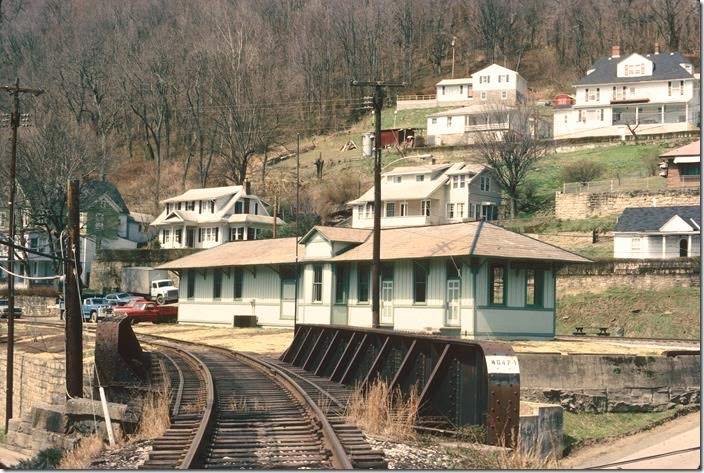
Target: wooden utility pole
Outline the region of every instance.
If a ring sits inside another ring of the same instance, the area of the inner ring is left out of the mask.
[[[80,260],[79,200],[80,192],[78,179],[68,182],[68,242],[65,287],[65,311],[66,315],[65,330],[66,384],[67,395],[72,398],[83,396],[83,368],[82,321],[80,294],[80,277],[81,273]]]
[[[296,274],[294,304],[294,334],[296,333],[298,321],[298,303],[299,291],[300,269],[298,244],[300,239],[300,228],[299,224],[300,202],[300,133],[297,133],[296,164],[296,207],[295,211],[296,229],[295,256],[295,270]]]
[[[369,86],[374,87],[373,104],[375,118],[374,159],[374,210],[373,243],[372,268],[371,274],[372,296],[372,327],[377,329],[380,325],[380,305],[379,301],[380,291],[380,275],[381,271],[380,254],[380,229],[381,207],[381,170],[382,152],[381,139],[381,113],[385,96],[384,91],[384,87],[405,87],[405,83],[388,83],[380,81],[372,82],[364,82],[353,80],[351,86]]]
[[[16,182],[16,169],[17,135],[21,120],[19,95],[26,93],[31,93],[37,96],[44,92],[40,89],[20,88],[19,78],[17,78],[14,86],[3,86],[2,89],[10,93],[13,98],[13,108],[10,120],[10,124],[12,131],[11,139],[10,180],[9,198],[8,203],[8,239],[11,244],[15,244],[15,216]],[[14,267],[14,247],[8,247],[8,256],[7,260],[8,268],[8,298],[7,347],[6,382],[5,433],[8,429],[9,419],[13,417],[14,349],[14,308],[15,304],[14,291]]]

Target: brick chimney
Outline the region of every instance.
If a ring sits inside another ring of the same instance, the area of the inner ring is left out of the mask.
[[[655,42],[654,47],[654,53],[655,55],[660,54],[660,46],[658,42]]]
[[[611,48],[611,57],[614,58],[619,58],[620,56],[620,46],[618,45],[613,45]]]
[[[251,182],[247,179],[245,179],[244,182],[244,187],[245,193],[246,195],[250,195],[251,191]]]

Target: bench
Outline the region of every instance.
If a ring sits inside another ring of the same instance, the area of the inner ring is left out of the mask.
[[[589,335],[585,332],[585,328],[587,329],[596,330],[596,336],[610,336],[610,333],[608,331],[608,327],[587,327],[579,326],[574,329],[573,336],[584,336]]]

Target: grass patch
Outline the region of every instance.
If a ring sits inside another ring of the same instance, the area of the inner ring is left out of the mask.
[[[617,145],[606,147],[600,147],[564,153],[556,153],[542,160],[528,175],[527,182],[534,189],[536,196],[545,199],[553,198],[554,192],[561,189],[563,182],[562,173],[565,166],[581,160],[588,160],[597,163],[603,167],[605,173],[598,179],[610,179],[620,177],[633,177],[650,175],[651,163],[665,150],[660,144],[650,143],[646,144],[639,144]]]
[[[350,422],[355,423],[366,432],[375,435],[382,435],[388,438],[399,440],[414,440],[416,435],[413,427],[416,423],[420,398],[415,389],[405,398],[398,389],[391,393],[385,380],[376,379],[366,391],[359,389],[355,390],[348,402],[346,415]]]
[[[634,286],[620,286],[611,288],[599,293],[588,292],[570,295],[558,296],[556,313],[557,319],[556,329],[558,334],[571,334],[576,326],[592,327],[597,326],[610,327],[612,331],[619,327],[623,328],[627,337],[699,338],[700,323],[698,311],[700,288],[696,287],[691,288],[675,287],[660,290],[639,288]]]
[[[141,417],[138,429],[135,435],[135,439],[151,439],[159,437],[170,427],[170,412],[169,405],[170,396],[167,390],[162,390],[146,394],[144,398]]]
[[[387,108],[382,110],[382,129],[393,128],[427,128],[427,116],[436,113],[462,107],[458,106],[453,106],[451,107],[439,107],[419,109],[415,109],[399,110],[398,112],[393,108]],[[394,114],[396,119],[394,124]]]
[[[555,219],[554,216],[547,214],[539,214],[532,217],[507,220],[498,223],[503,227],[514,232],[525,233],[546,233],[569,232],[590,232],[595,229],[602,231],[609,231],[614,228],[616,221],[616,217],[612,216],[574,220],[565,220]]]
[[[649,428],[677,415],[679,410],[673,409],[660,412],[630,413],[578,413],[564,412],[564,436],[565,450],[569,451],[579,446],[607,439],[619,437]]]
[[[82,469],[87,469],[91,463],[104,449],[104,443],[102,439],[99,435],[93,435],[81,439],[76,447],[66,453],[62,456],[61,460],[56,468],[59,469],[75,470]]]

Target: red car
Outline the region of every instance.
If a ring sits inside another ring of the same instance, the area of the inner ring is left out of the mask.
[[[122,307],[115,307],[113,311],[114,315],[124,315],[128,316],[133,324],[140,322],[151,322],[155,323],[162,322],[176,322],[178,313],[178,307],[171,305],[161,305],[145,300],[135,300]]]

